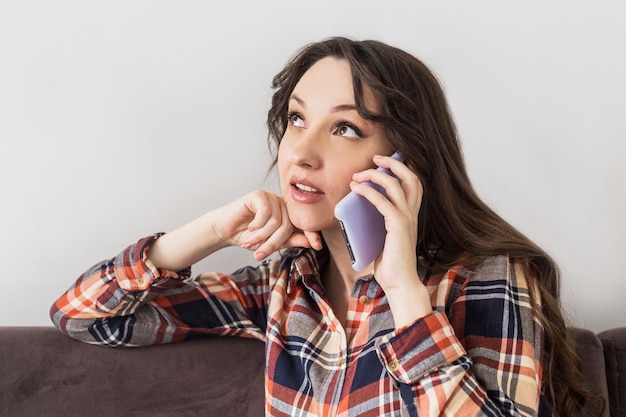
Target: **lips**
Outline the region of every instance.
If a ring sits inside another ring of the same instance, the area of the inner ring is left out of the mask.
[[[292,178],[291,183],[290,181],[291,186],[290,197],[296,202],[308,204],[317,202],[321,200],[324,196],[324,192],[322,191],[312,183],[304,179]]]
[[[324,194],[322,190],[313,183],[305,179],[296,177],[295,176],[291,178],[290,184],[298,190],[298,191],[303,192],[319,194]]]

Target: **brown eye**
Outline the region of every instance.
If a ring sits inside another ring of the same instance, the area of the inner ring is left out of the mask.
[[[340,136],[348,137],[353,138],[361,138],[362,136],[361,132],[356,128],[348,124],[344,123],[342,124],[341,124],[335,129],[334,134]]]
[[[290,113],[287,118],[288,124],[289,124],[296,127],[304,127],[304,122],[301,116],[297,113]]]

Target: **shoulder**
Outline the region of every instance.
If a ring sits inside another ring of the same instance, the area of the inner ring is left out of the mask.
[[[497,256],[492,256],[488,257],[474,267],[468,267],[468,275],[472,281],[483,281],[500,280],[509,276],[513,263],[512,259],[505,255],[501,255]]]
[[[509,277],[511,268],[514,267],[514,263],[507,255],[501,255],[497,256],[491,256],[477,262],[460,261],[452,265],[431,267],[422,265],[425,271],[425,284],[430,285],[444,281],[452,281],[457,285],[466,285],[470,282],[486,282],[505,279]]]
[[[240,282],[248,281],[249,282],[256,282],[260,281],[265,282],[275,280],[281,273],[283,266],[282,258],[280,259],[269,259],[257,265],[249,265],[241,268],[232,273],[231,275],[235,281]]]
[[[460,283],[457,292],[450,294],[446,301],[446,310],[448,317],[456,332],[465,336],[470,335],[484,337],[511,338],[513,329],[523,328],[517,337],[528,337],[531,341],[536,333],[535,301],[533,297],[533,292],[529,290],[529,286],[527,269],[523,261],[505,255],[488,257],[474,268],[467,269],[464,281]]]
[[[528,285],[529,272],[527,267],[528,263],[523,260],[504,255],[488,257],[469,273],[469,282],[478,284],[483,283],[494,283],[498,282],[510,288],[527,292],[529,284]]]
[[[448,311],[456,302],[474,302],[493,298],[501,300],[510,296],[528,293],[528,280],[527,269],[523,261],[517,260],[506,255],[488,256],[476,263],[462,262],[446,268],[440,268],[431,274],[427,273],[424,282],[431,294],[433,301],[433,306]]]
[[[293,275],[294,269],[299,269],[307,267],[314,261],[314,257],[308,255],[307,251],[300,249],[290,249],[277,254],[279,256],[268,259],[257,265],[253,266],[247,266],[232,273],[236,280],[244,280],[265,281],[274,284],[278,281],[283,281]]]
[[[517,311],[516,316],[520,317],[527,314],[532,315],[534,301],[529,286],[528,274],[526,264],[523,260],[504,255],[488,257],[474,268],[470,270],[465,281],[454,302],[458,307],[460,306],[466,316],[474,319],[478,317],[489,322],[498,317],[504,318],[506,314]]]

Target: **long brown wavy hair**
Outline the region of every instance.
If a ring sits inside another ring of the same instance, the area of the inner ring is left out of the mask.
[[[475,193],[467,174],[460,144],[444,93],[437,79],[424,63],[405,51],[378,41],[357,41],[338,37],[311,44],[301,49],[273,79],[274,95],[267,119],[270,149],[275,152],[287,127],[288,100],[295,86],[305,72],[315,63],[324,57],[333,57],[347,61],[351,68],[357,110],[362,117],[383,126],[390,144],[404,156],[406,162],[419,176],[425,188],[418,221],[418,244],[416,250],[419,255],[428,257],[432,248],[442,247],[446,257],[436,256],[432,261],[442,266],[449,266],[463,254],[465,263],[477,264],[489,256],[507,254],[525,266],[530,288],[537,288],[539,293],[530,295],[541,300],[541,307],[535,309],[544,329],[543,384],[542,389],[556,416],[580,415],[582,409],[588,410],[598,397],[585,386],[581,374],[581,364],[563,318],[559,298],[560,275],[557,266],[545,252],[494,212]],[[369,86],[380,104],[379,113],[369,112],[364,105],[363,85]]]

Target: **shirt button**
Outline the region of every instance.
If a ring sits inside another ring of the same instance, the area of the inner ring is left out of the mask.
[[[370,302],[370,298],[368,296],[364,295],[363,294],[360,298],[359,296],[359,302],[362,304],[368,304]]]
[[[400,368],[400,364],[398,360],[392,360],[388,363],[388,367],[390,371],[395,372],[399,370]]]

